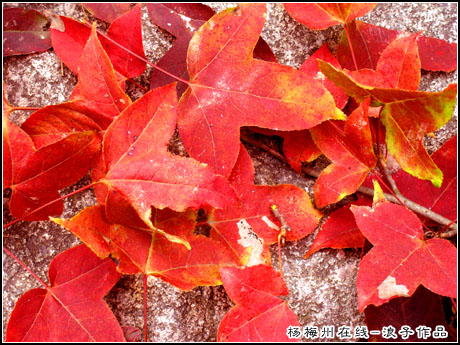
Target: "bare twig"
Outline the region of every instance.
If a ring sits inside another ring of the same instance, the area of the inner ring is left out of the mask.
[[[457,224],[446,218],[414,202],[401,195],[398,189],[399,196],[397,197],[387,193],[383,194],[388,201],[399,204],[402,204],[416,213],[432,220],[452,230],[440,234],[440,237],[446,238],[456,236],[457,232]],[[270,148],[266,145],[243,134],[241,136],[241,140],[268,152],[284,163],[288,164],[287,159],[279,153]],[[313,177],[319,178],[320,172],[314,169],[302,167],[302,172]],[[373,189],[362,186],[356,191],[372,197],[375,194]],[[399,198],[401,202],[398,201]]]

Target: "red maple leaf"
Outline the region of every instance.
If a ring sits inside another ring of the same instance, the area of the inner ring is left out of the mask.
[[[189,43],[195,32],[208,20],[216,13],[211,8],[203,4],[195,3],[148,3],[147,6],[152,22],[169,32],[176,37],[173,45],[156,65],[185,80],[189,79],[186,62],[186,57]],[[254,50],[254,57],[267,61],[278,62],[270,49],[270,48],[262,38],[260,38]],[[168,84],[175,81],[173,78],[157,70],[153,70],[151,78],[151,89]],[[185,92],[187,85],[179,81],[177,88],[179,97]]]
[[[361,206],[352,206],[351,210],[354,215],[359,229],[374,246],[371,250],[362,260],[359,266],[357,280],[359,311],[363,311],[365,307],[371,304],[378,306],[388,301],[392,298],[402,296],[411,296],[417,288],[421,284],[435,293],[456,298],[457,290],[457,249],[447,240],[436,238],[425,240],[421,222],[413,212],[401,206],[387,202],[379,202],[372,208]]]
[[[49,278],[50,286],[46,289],[37,288],[28,291],[19,298],[11,315],[7,326],[6,341],[11,342],[86,342],[90,341],[105,342],[116,342],[125,341],[122,330],[117,320],[103,298],[119,279],[120,275],[116,272],[114,263],[110,259],[102,260],[95,255],[84,245],[79,245],[64,252],[55,257],[49,266]]]
[[[218,242],[204,236],[192,234],[196,223],[196,212],[177,213],[168,209],[162,210],[154,210],[152,217],[152,223],[156,231],[146,228],[137,228],[110,223],[105,216],[106,211],[103,206],[96,206],[87,208],[71,219],[52,219],[56,223],[61,225],[76,235],[100,257],[104,258],[110,255],[119,261],[118,269],[121,273],[128,274],[142,273],[156,276],[183,290],[190,290],[198,286],[205,286],[222,284],[218,268],[234,264],[234,257]]]
[[[298,319],[285,302],[276,296],[288,294],[287,288],[280,274],[271,267],[266,265],[259,265],[251,267],[242,268],[234,267],[224,267],[220,270],[224,287],[229,296],[237,305],[230,310],[224,317],[219,325],[217,341],[252,342],[297,341],[287,337],[287,330],[289,326],[299,326]]]
[[[304,258],[307,258],[321,249],[326,248],[342,249],[347,248],[362,248],[364,244],[365,238],[356,224],[353,214],[349,208],[353,205],[360,206],[364,205],[369,206],[371,205],[371,200],[365,197],[358,195],[359,199],[333,212],[322,226],[315,239]]]
[[[412,35],[402,36],[398,37],[385,48],[380,56],[375,70],[369,69],[362,69],[348,73],[352,78],[361,84],[366,85],[384,88],[395,88],[409,90],[417,90],[420,82],[421,74],[421,64],[418,52],[417,38],[420,37],[418,33]]]
[[[243,126],[255,126],[283,130],[292,130],[307,129],[329,119],[343,119],[343,114],[336,106],[330,93],[324,89],[320,83],[305,74],[286,66],[254,59],[253,51],[265,22],[266,10],[265,4],[243,4],[236,8],[223,11],[213,17],[197,31],[190,42],[187,59],[188,70],[191,78],[189,87],[180,99],[178,128],[185,147],[191,156],[212,166],[217,173],[228,177],[237,159],[239,147],[239,128]]]
[[[64,27],[63,31],[55,28],[50,29],[53,48],[58,56],[74,73],[79,74],[80,58],[87,41],[91,34],[91,28],[85,25],[67,17],[61,16],[60,19],[63,23]],[[119,17],[110,25],[107,36],[138,55],[145,58],[142,39],[141,7],[137,5],[130,11]],[[146,67],[146,63],[133,56],[106,38],[100,36],[101,43],[111,60],[115,70],[119,73],[119,79],[133,78],[143,73]]]

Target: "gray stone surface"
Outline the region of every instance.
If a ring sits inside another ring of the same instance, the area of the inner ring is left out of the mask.
[[[360,251],[350,250],[343,251],[323,250],[306,260],[302,257],[311,245],[317,231],[301,241],[286,244],[283,248],[283,270],[290,294],[286,299],[303,326],[346,325],[353,327],[364,324],[363,316],[358,313],[355,283],[357,268],[360,258]],[[153,277],[149,277],[148,313],[149,341],[215,341],[217,328],[220,321],[233,304],[226,295],[223,287],[199,287],[190,292],[183,292]],[[51,50],[40,54],[5,58],[3,68],[6,93],[11,104],[19,106],[42,106],[59,103],[67,100],[77,79],[65,66],[61,68],[59,60]],[[374,11],[362,18],[364,21],[394,29],[416,32],[422,30],[427,35],[444,39],[453,42],[457,42],[457,3],[445,4],[399,3],[395,4],[379,4]],[[269,13],[263,35],[281,63],[297,67],[327,40],[331,49],[335,49],[340,31],[338,26],[322,31],[312,31],[294,21],[284,10],[281,4],[269,4]],[[3,244],[46,281],[48,265],[55,255],[79,243],[76,237],[51,222],[19,222],[4,231]],[[124,276],[106,298],[121,324],[143,328],[142,289],[142,276]],[[315,181],[298,175],[282,163],[260,149],[248,147],[256,168],[256,184],[293,183],[310,192]],[[16,300],[25,292],[39,285],[33,278],[5,254],[3,260],[3,331]],[[152,62],[156,62],[166,51],[174,38],[164,31],[151,24],[145,7],[143,7],[145,53]],[[80,5],[72,3],[50,4],[23,4],[9,3],[5,7],[17,6],[51,11],[79,19],[83,19],[85,13]],[[456,81],[457,73],[433,73],[423,72],[422,90],[437,91]],[[87,191],[66,199],[63,217],[71,217],[87,206],[95,204],[93,191]],[[457,132],[456,114],[454,120],[436,134],[436,139],[426,141],[431,152]],[[4,222],[12,220],[8,210],[9,195],[7,191],[3,198]],[[16,111],[11,119],[18,124],[22,123],[30,113]],[[136,78],[141,84],[148,86],[151,71],[149,67],[142,77]],[[77,184],[62,191],[63,195],[88,183],[87,176]],[[138,89],[132,88],[129,93],[133,99],[142,95]],[[277,267],[277,252],[273,247],[273,266]],[[228,4],[211,4],[216,9],[221,9]],[[107,27],[101,22],[100,28]],[[86,17],[93,20],[87,12]]]

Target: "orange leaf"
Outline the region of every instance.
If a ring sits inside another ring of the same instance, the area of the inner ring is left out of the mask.
[[[88,207],[71,219],[52,219],[56,223],[61,225],[76,235],[98,255],[102,258],[107,257],[109,254],[119,262],[118,269],[121,273],[130,274],[142,273],[156,276],[183,290],[190,290],[197,286],[221,285],[219,268],[224,265],[234,265],[234,257],[217,242],[202,235],[194,235],[193,230],[195,226],[196,213],[192,212],[178,213],[167,209],[154,211],[152,222],[157,231],[152,231],[146,228],[134,228],[107,222],[104,206]],[[182,243],[171,241],[181,238],[188,242],[189,249]]]

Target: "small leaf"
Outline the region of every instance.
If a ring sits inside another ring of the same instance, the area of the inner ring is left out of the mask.
[[[368,116],[369,100],[366,100],[350,115],[343,132],[335,122],[329,121],[309,130],[317,146],[333,163],[323,170],[320,175],[315,184],[315,200],[317,207],[321,208],[332,203],[335,203],[347,196],[355,192],[364,181],[367,175],[375,166],[377,161],[373,150],[372,136],[370,130]]]
[[[131,104],[130,98],[123,92],[118,83],[112,65],[108,56],[105,52],[96,34],[96,28],[94,24],[91,34],[82,52],[78,70],[80,99],[83,99],[87,108],[96,112],[103,114],[107,119],[105,125],[110,122],[124,109]]]
[[[107,31],[107,36],[142,58],[146,59],[143,46],[142,33],[142,19],[141,6],[137,5],[131,10],[115,19]],[[110,58],[115,70],[126,78],[133,78],[142,74],[146,67],[146,62],[129,53],[107,39],[101,39],[102,45]]]
[[[217,341],[248,342],[263,342],[296,341],[287,337],[287,330],[289,326],[300,326],[297,318],[285,301],[275,296],[288,294],[287,288],[280,274],[267,265],[259,265],[245,268],[229,267],[224,267],[220,270],[224,287],[229,296],[237,305],[230,310],[224,317],[219,325]]]
[[[293,18],[299,22],[305,25],[310,29],[315,30],[322,30],[334,25],[340,24],[344,24],[356,18],[364,15],[375,7],[377,5],[373,3],[319,3],[303,4],[283,3],[284,7]]]
[[[46,28],[48,22],[47,18],[38,11],[19,8],[3,8],[3,56],[19,55],[45,51],[51,48],[50,32]]]
[[[455,298],[457,293],[457,250],[449,241],[436,238],[425,241],[421,222],[414,213],[401,206],[386,202],[376,204],[372,209],[364,206],[352,206],[351,210],[354,215],[359,229],[374,246],[371,250],[362,260],[359,266],[357,281],[359,309],[361,313],[367,305],[372,304],[379,306],[395,297],[403,296],[407,297],[412,295],[420,284],[435,293]]]
[[[35,112],[25,121],[21,127],[25,132],[29,134],[38,149],[56,142],[70,135],[78,132],[93,131],[98,132],[102,130],[96,121],[105,124],[108,120],[104,117],[100,116],[100,113],[92,111],[85,106],[85,102],[80,100],[76,100],[54,105],[46,106]]]
[[[58,56],[74,73],[79,74],[80,59],[84,49],[91,34],[91,28],[84,24],[69,18],[60,16],[66,30],[62,31],[51,28],[51,38],[54,50]],[[142,43],[142,39],[140,10],[137,5],[133,10],[120,17],[111,24],[107,36],[113,39],[118,43],[133,51],[138,55],[144,57],[144,52]],[[107,51],[107,54],[114,65],[114,69],[118,72],[117,79],[120,80],[137,76],[142,73],[145,68],[145,63],[127,53],[104,37],[99,36],[99,40]]]
[[[362,248],[364,244],[365,238],[356,224],[353,214],[350,209],[351,205],[364,206],[362,205],[371,206],[371,201],[367,198],[363,197],[358,194],[359,199],[333,212],[322,226],[309,250],[303,258],[307,258],[321,249],[326,248],[342,249],[347,248]]]
[[[118,342],[125,341],[122,330],[117,320],[103,299],[118,280],[120,275],[116,272],[114,263],[109,259],[101,260],[96,256],[84,245],[80,245],[64,252],[55,257],[49,266],[49,276],[50,286],[46,290],[40,288],[31,290],[22,295],[17,302],[9,320],[6,335],[6,342],[86,342],[90,341],[105,342]]]
[[[85,175],[100,152],[100,137],[93,131],[87,131],[73,134],[53,144],[45,146],[29,155],[15,175],[10,187],[12,191],[10,206],[11,212],[16,218],[20,218],[34,210],[60,197],[58,190],[65,188],[76,182]],[[61,200],[25,218],[25,220],[40,220],[47,219],[49,215],[62,213],[63,204]]]
[[[6,100],[4,93],[3,95],[3,108],[4,110],[2,114],[3,138],[3,189],[10,187],[12,183],[17,180],[17,176],[27,160],[35,151],[34,145],[30,137],[22,129],[11,122],[8,118],[8,111],[5,111],[5,104],[8,108],[9,105]]]
[[[357,82],[366,85],[384,88],[394,88],[410,90],[417,90],[420,82],[421,74],[421,64],[418,52],[417,40],[419,34],[403,36],[397,38],[388,45],[382,53],[377,64],[376,70],[364,69],[349,73]]]

